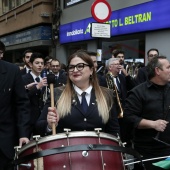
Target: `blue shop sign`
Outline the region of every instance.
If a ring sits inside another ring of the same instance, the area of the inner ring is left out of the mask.
[[[28,42],[39,40],[50,40],[52,36],[52,30],[50,26],[41,26],[34,28],[14,34],[8,36],[2,37],[1,36],[0,40],[3,41],[6,46],[14,45]]]
[[[162,29],[166,28],[170,28],[170,0],[153,0],[153,1],[130,7],[115,11],[113,11],[111,15],[110,20],[105,23],[111,23],[111,35],[114,36],[133,33]],[[66,43],[93,39],[90,35],[90,27],[92,22],[97,22],[92,18],[93,17],[82,20],[81,20],[60,26],[60,43]]]

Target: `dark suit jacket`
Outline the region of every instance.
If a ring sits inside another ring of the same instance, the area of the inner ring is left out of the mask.
[[[54,87],[59,87],[65,85],[67,81],[67,76],[65,72],[59,72],[59,75],[57,79],[55,79],[55,82]]]
[[[136,80],[136,85],[138,85],[146,81],[147,79],[148,81],[147,70],[147,66],[143,67],[138,70],[138,72],[137,76],[135,80]]]
[[[107,87],[107,83],[105,77],[99,74],[97,74],[98,81],[100,86]]]
[[[41,113],[41,109],[42,109],[44,104],[43,102],[43,98],[44,88],[41,90],[37,90],[36,85],[34,86],[29,90],[27,90],[27,93],[30,100],[31,108],[30,106],[31,114],[31,124],[34,125]],[[31,74],[29,73],[28,73],[23,76],[22,76],[24,83],[24,85],[27,85],[34,82],[34,80]]]
[[[120,74],[118,74],[119,79],[120,81],[121,87],[121,91],[122,95],[123,105],[125,104],[125,100],[127,96],[128,91],[129,91],[133,88],[135,87],[135,83],[132,77],[128,75],[128,76],[125,77],[124,75]]]
[[[19,68],[17,66],[7,62],[0,60],[0,149],[7,157],[12,159],[14,155],[14,146],[19,145],[19,139],[17,138],[25,137],[29,137],[29,126],[30,115],[29,108],[29,101],[26,93],[25,90],[23,82]]]
[[[27,68],[23,68],[21,71],[20,69],[21,75],[23,75],[27,74],[26,69]]]
[[[93,89],[91,96],[90,103],[90,104],[88,108],[87,113],[84,113],[80,104],[79,100],[77,96],[73,99],[72,98],[72,103],[71,114],[69,114],[63,118],[60,118],[57,128],[57,133],[62,132],[63,132],[64,128],[68,128],[72,130],[73,131],[85,131],[83,130],[90,131],[94,131],[95,128],[102,128],[102,131],[115,135],[117,135],[118,132],[119,134],[119,127],[118,123],[117,114],[114,107],[113,106],[110,112],[110,116],[109,120],[105,125],[102,121],[101,117],[100,117],[98,112],[95,94]],[[41,134],[39,135],[43,136],[47,134],[47,115],[48,111],[47,110],[50,105],[50,97],[48,101],[46,104],[38,121],[37,120],[36,129],[36,134]],[[57,88],[54,93],[55,99],[60,97],[58,96],[60,96],[62,92],[61,88]]]

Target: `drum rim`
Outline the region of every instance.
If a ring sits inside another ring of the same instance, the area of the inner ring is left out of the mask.
[[[96,132],[92,131],[72,131],[74,132],[69,132],[68,134],[69,138],[80,137],[98,137],[98,134]],[[53,141],[57,139],[64,139],[68,137],[67,136],[66,133],[59,133],[55,135],[44,136],[46,137],[40,137],[40,138],[37,143],[40,144],[50,141]],[[100,136],[101,138],[110,139],[118,143],[119,143],[118,137],[117,139],[114,135],[102,132],[100,132]],[[34,140],[32,141],[31,141],[27,144],[22,147],[18,153],[18,155],[25,151],[26,150],[36,145],[36,141]],[[57,135],[57,138],[56,137]]]

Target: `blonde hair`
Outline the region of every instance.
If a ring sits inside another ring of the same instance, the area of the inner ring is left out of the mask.
[[[113,102],[113,97],[110,92],[112,92],[111,91],[103,87],[100,87],[98,83],[97,77],[94,69],[93,62],[89,55],[87,53],[83,52],[77,52],[70,56],[68,63],[75,57],[79,57],[86,62],[89,66],[89,67],[93,69],[93,73],[91,77],[89,79],[90,83],[92,86],[95,92],[95,93],[97,104],[99,115],[102,119],[104,123],[108,123],[107,122],[109,118],[109,113],[111,109]],[[72,102],[75,98],[76,94],[74,90],[73,85],[68,75],[67,82],[65,88],[56,104],[57,106],[57,111],[59,115],[60,118],[62,118],[71,113],[71,106]]]

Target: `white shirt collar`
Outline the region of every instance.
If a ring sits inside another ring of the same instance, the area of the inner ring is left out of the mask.
[[[30,69],[26,66],[25,69],[26,67],[26,73],[29,73],[29,70],[32,70]]]
[[[73,84],[74,89],[78,95],[80,95],[84,92],[88,93],[86,94],[91,94],[92,86],[91,85],[84,91],[83,92],[80,88]]]
[[[59,72],[56,74],[52,73],[56,76],[59,77]]]
[[[35,75],[32,71],[30,73],[32,76],[35,82],[37,81],[35,79],[38,77],[40,78],[40,81],[42,79],[40,75],[38,76]]]

